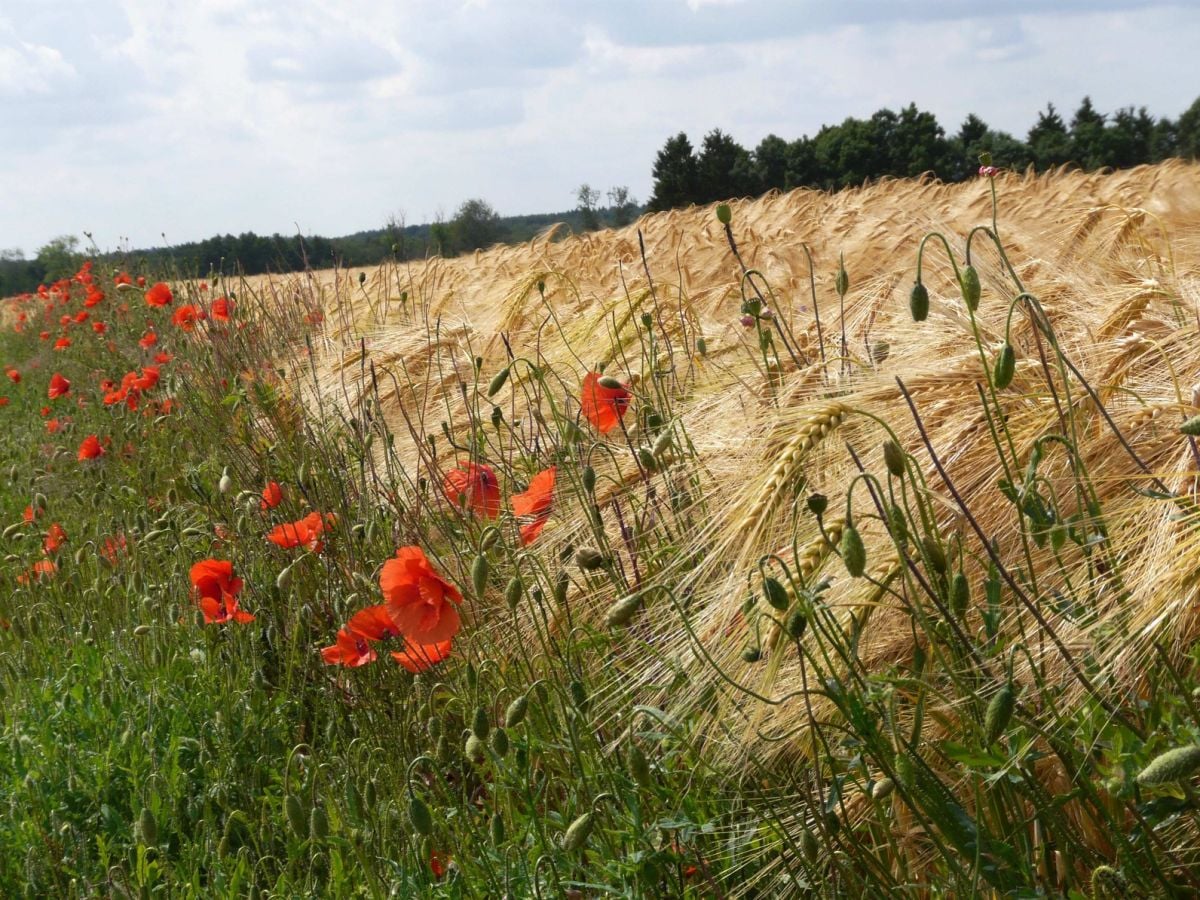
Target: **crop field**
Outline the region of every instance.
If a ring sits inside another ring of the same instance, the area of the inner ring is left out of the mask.
[[[276,276],[82,267],[74,276],[3,303],[0,354],[0,894],[5,896],[670,897],[1190,897],[1200,892],[1200,652],[1200,165],[1171,162],[1113,173],[992,174],[964,184],[890,180],[833,195],[809,190],[653,215],[621,230],[540,239],[463,257]]]

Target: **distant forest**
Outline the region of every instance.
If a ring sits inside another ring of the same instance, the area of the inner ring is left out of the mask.
[[[171,247],[110,253],[87,253],[102,264],[153,272],[176,271],[203,276],[213,272],[256,274],[338,266],[363,268],[388,259],[406,260],[434,255],[451,256],[495,244],[524,242],[560,221],[570,234],[627,224],[644,210],[656,211],[800,187],[839,190],[886,176],[911,177],[930,172],[946,182],[962,181],[976,174],[981,154],[989,153],[995,166],[1023,171],[1032,165],[1037,172],[1069,163],[1086,170],[1130,167],[1174,157],[1200,158],[1200,98],[1176,120],[1152,117],[1144,106],[1101,114],[1086,96],[1068,122],[1051,104],[1041,112],[1023,140],[988,126],[979,116],[969,115],[954,135],[948,136],[934,115],[911,104],[898,112],[883,108],[867,119],[852,118],[791,141],[769,134],[751,151],[717,128],[705,135],[698,151],[683,132],[668,139],[653,163],[653,193],[647,206],[641,207],[625,187],[610,188],[605,197],[585,182],[576,191],[577,208],[566,212],[503,217],[481,198],[464,201],[451,220],[410,226],[395,217],[383,227],[341,237],[229,234]],[[18,249],[0,250],[0,297],[24,292],[74,271],[84,252],[77,237],[63,236],[50,241],[29,259]]]

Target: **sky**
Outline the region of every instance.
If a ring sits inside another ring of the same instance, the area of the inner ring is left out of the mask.
[[[1133,104],[1174,119],[1200,95],[1200,1],[1165,3],[1112,0],[902,0],[172,0],[3,0],[0,4],[0,249],[20,248],[29,256],[55,235],[90,233],[100,250],[155,246],[244,231],[340,235],[383,226],[392,215],[412,224],[452,217],[460,202],[479,196],[505,215],[570,209],[582,182],[602,191],[623,184],[643,203],[650,196],[654,156],[669,136],[685,130],[695,144],[718,126],[750,149],[770,132],[791,140],[847,118],[915,103],[953,133],[968,113],[1022,137],[1049,101],[1068,119],[1086,93],[1102,113]]]

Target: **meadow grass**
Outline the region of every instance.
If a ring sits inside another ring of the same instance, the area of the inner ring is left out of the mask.
[[[809,192],[644,219],[635,230],[453,261],[246,281],[226,273],[166,273],[173,301],[91,270],[8,306],[0,359],[10,370],[0,440],[1,579],[0,888],[11,896],[1040,896],[1193,895],[1198,881],[1193,773],[1200,765],[1195,659],[1197,408],[1197,268],[1195,167],[1173,164],[1116,175],[988,178],[962,187],[897,182],[834,197]],[[444,658],[411,673],[386,653],[435,643],[424,623],[401,638],[338,631],[387,598],[393,624],[415,598],[462,618]],[[398,549],[419,548],[424,574],[402,598],[392,587]],[[227,560],[245,585],[214,594],[194,566]],[[1047,219],[1047,201],[1072,197],[1073,228]],[[798,229],[851,247],[802,246]],[[71,382],[65,396],[47,396],[53,373]],[[104,454],[81,460],[89,434]]]

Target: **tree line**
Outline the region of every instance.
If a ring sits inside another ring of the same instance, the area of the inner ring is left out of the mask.
[[[897,112],[883,108],[867,119],[847,118],[841,124],[824,126],[814,135],[789,141],[771,133],[750,151],[718,128],[707,133],[697,151],[683,131],[668,139],[653,164],[653,192],[647,208],[654,211],[802,187],[837,190],[886,176],[914,177],[930,171],[943,181],[960,182],[976,173],[981,153],[990,153],[995,166],[1023,171],[1030,166],[1040,171],[1070,163],[1088,171],[1104,167],[1125,168],[1175,157],[1200,158],[1200,98],[1176,120],[1152,117],[1144,106],[1102,115],[1086,96],[1068,124],[1051,103],[1037,118],[1023,140],[988,126],[979,116],[969,114],[956,133],[948,137],[934,115],[911,104]]]

